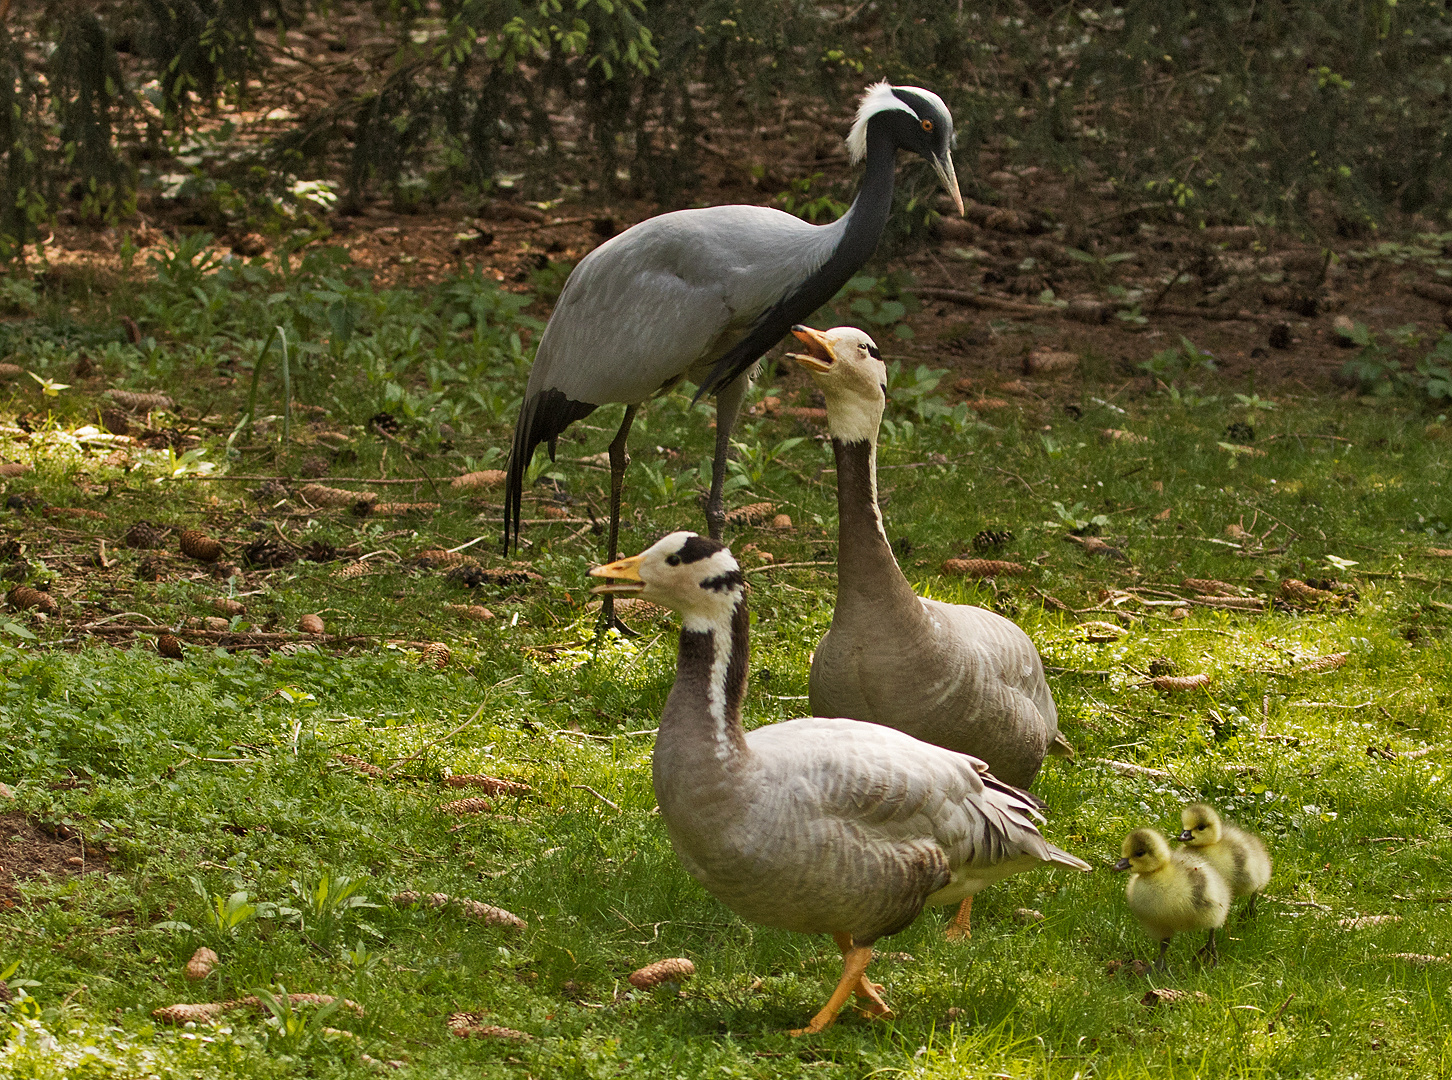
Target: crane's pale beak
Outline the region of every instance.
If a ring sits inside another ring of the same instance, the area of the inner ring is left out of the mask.
[[[1112,870],[1116,872],[1122,872],[1128,870],[1131,864],[1128,858],[1121,858],[1112,866]]]
[[[964,204],[958,184],[952,158],[950,153],[945,153],[940,157],[935,155],[932,159],[932,164],[945,190],[953,200],[960,216],[964,216]]]
[[[590,576],[606,578],[617,578],[621,580],[598,585],[590,591],[595,594],[630,595],[642,592],[646,585],[640,577],[639,567],[644,555],[638,555],[593,568],[589,572]]]
[[[830,371],[836,359],[826,335],[822,332],[803,325],[797,325],[792,328],[792,334],[805,344],[808,350],[806,354],[788,352],[787,356],[809,371],[820,373]]]

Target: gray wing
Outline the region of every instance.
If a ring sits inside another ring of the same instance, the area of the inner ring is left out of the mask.
[[[573,271],[542,337],[525,396],[556,389],[569,400],[594,405],[642,402],[673,380],[693,372],[702,375],[761,315],[830,257],[833,235],[776,209],[751,206],[724,206],[665,214],[636,225],[592,251]]]

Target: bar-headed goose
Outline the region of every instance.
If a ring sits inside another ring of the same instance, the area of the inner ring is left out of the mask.
[[[1205,929],[1210,932],[1206,948],[1212,964],[1216,955],[1215,929],[1225,924],[1230,902],[1230,889],[1219,873],[1187,848],[1171,850],[1164,836],[1156,830],[1145,828],[1130,833],[1122,845],[1122,858],[1114,865],[1116,871],[1133,870],[1126,887],[1126,895],[1130,909],[1150,935],[1161,942],[1156,968],[1166,970],[1166,950],[1174,933]]]
[[[841,327],[823,332],[799,325],[792,330],[807,352],[791,354],[824,393],[837,470],[839,526],[837,599],[829,630],[814,652],[809,683],[811,709],[816,715],[848,717],[891,727],[933,744],[982,758],[997,778],[1023,788],[1033,783],[1046,753],[1073,756],[1059,732],[1056,710],[1037,650],[1026,634],[1009,620],[989,610],[918,597],[898,566],[884,530],[876,492],[876,440],[886,401],[886,369],[871,338],[856,327]],[[949,931],[950,936],[967,936],[971,901],[965,902]]]
[[[1192,803],[1183,808],[1181,817],[1183,830],[1178,837],[1189,849],[1216,869],[1226,881],[1235,897],[1250,896],[1245,914],[1254,915],[1258,895],[1268,882],[1271,875],[1272,865],[1267,849],[1259,837],[1223,822],[1216,811],[1206,803]]]
[[[744,731],[740,712],[747,684],[749,638],[745,580],[735,559],[721,543],[676,531],[638,555],[590,570],[593,576],[617,579],[594,591],[636,596],[673,609],[683,617],[676,679],[661,717],[653,758],[654,789],[672,843],[687,871],[743,919],[775,928],[833,935],[843,955],[844,973],[829,1001],[802,1032],[813,1033],[828,1027],[854,992],[869,1015],[889,1015],[877,986],[865,978],[873,941],[907,927],[926,905],[951,904],[1001,878],[1045,864],[1089,870],[1087,863],[1047,843],[1035,828],[1036,800],[990,776],[983,761],[918,741],[890,728],[844,719],[802,718]]]

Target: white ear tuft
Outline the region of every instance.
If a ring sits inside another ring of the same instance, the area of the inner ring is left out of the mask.
[[[855,120],[846,141],[851,162],[855,164],[865,156],[867,125],[872,116],[883,111],[900,110],[912,113],[912,109],[893,94],[893,87],[888,81],[883,80],[868,87],[861,100]]]

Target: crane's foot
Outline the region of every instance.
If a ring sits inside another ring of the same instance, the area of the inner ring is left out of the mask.
[[[945,930],[945,937],[951,940],[966,940],[971,938],[971,913],[973,898],[971,894],[962,901],[953,921]]]

